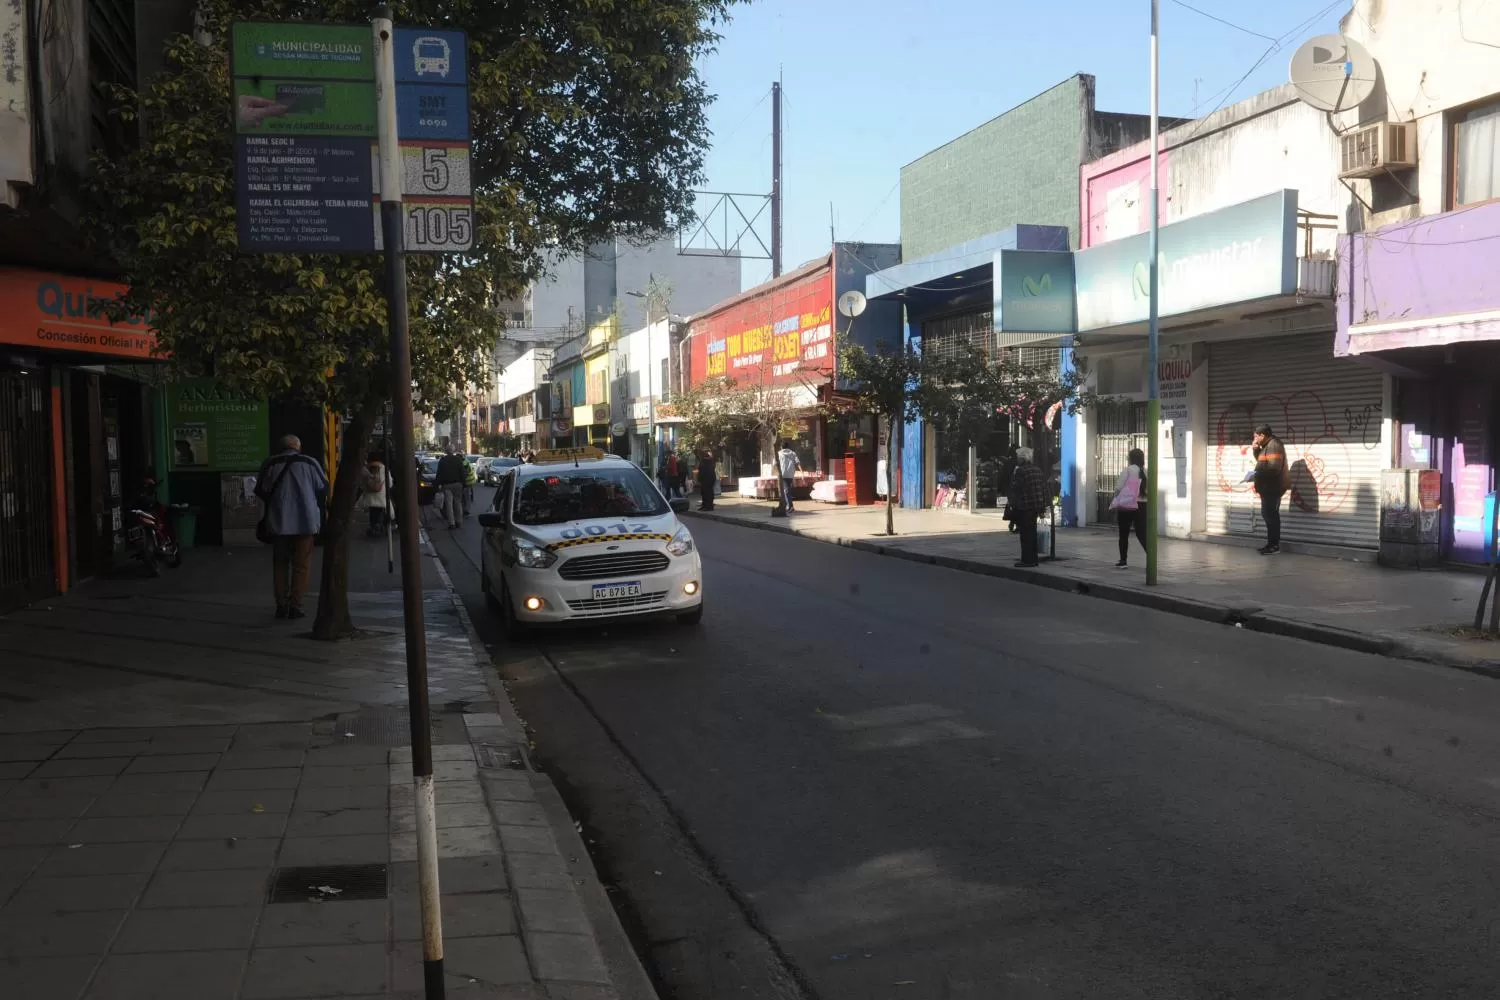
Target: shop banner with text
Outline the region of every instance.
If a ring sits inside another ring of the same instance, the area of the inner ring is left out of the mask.
[[[166,391],[168,432],[172,442],[171,467],[172,471],[233,472],[255,472],[269,453],[269,408],[265,399],[247,399],[228,392],[213,378],[197,378],[171,384]]]
[[[46,272],[17,269],[0,269],[0,344],[141,359],[152,359],[156,340],[147,316],[132,316],[114,323],[103,312],[105,305],[127,291],[124,285]]]
[[[776,288],[695,320],[692,325],[690,375],[693,385],[714,377],[729,377],[748,387],[823,382],[835,373],[836,347],[834,342],[832,276],[825,272]]]

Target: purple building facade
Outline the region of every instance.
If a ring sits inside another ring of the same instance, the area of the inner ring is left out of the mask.
[[[1500,424],[1495,387],[1500,377],[1500,269],[1495,263],[1500,246],[1500,202],[1490,202],[1340,237],[1335,355],[1355,358],[1393,376],[1398,466],[1442,470],[1444,543],[1447,557],[1458,561],[1483,562],[1486,495],[1495,490]]]

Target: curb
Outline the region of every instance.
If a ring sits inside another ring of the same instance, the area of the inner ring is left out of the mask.
[[[870,539],[816,536],[781,523],[743,520],[718,513],[692,510],[686,516],[758,530],[764,530],[889,557],[1141,607],[1227,626],[1238,626],[1250,630],[1358,652],[1433,664],[1500,679],[1500,663],[1477,662],[1400,640],[1387,635],[1371,635],[1267,613],[1258,608],[1233,607],[1117,584],[1096,582],[1063,574],[989,564],[963,558],[916,553]]]
[[[477,667],[489,688],[504,729],[515,734],[517,748],[525,760],[525,771],[572,878],[573,888],[584,908],[613,986],[613,992],[589,992],[590,997],[630,1000],[658,1000],[658,996],[601,883],[573,819],[550,777],[532,768],[525,727],[442,560],[425,531],[421,533],[424,552],[430,554],[465,633]],[[479,734],[471,729],[471,740]]]

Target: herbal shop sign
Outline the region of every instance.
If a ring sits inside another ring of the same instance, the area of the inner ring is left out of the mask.
[[[251,252],[367,252],[380,249],[376,140],[375,44],[370,27],[297,23],[238,22],[232,27],[231,46],[234,109],[237,225],[240,249]],[[463,251],[473,247],[473,226],[466,46],[463,32],[404,28],[395,29],[397,127],[404,163],[406,250],[413,252]]]

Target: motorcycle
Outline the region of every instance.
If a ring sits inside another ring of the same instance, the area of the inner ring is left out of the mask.
[[[160,576],[162,564],[175,569],[182,564],[182,555],[176,539],[169,525],[166,508],[152,500],[141,498],[129,510],[130,523],[127,535],[132,557],[142,562],[151,576]]]

